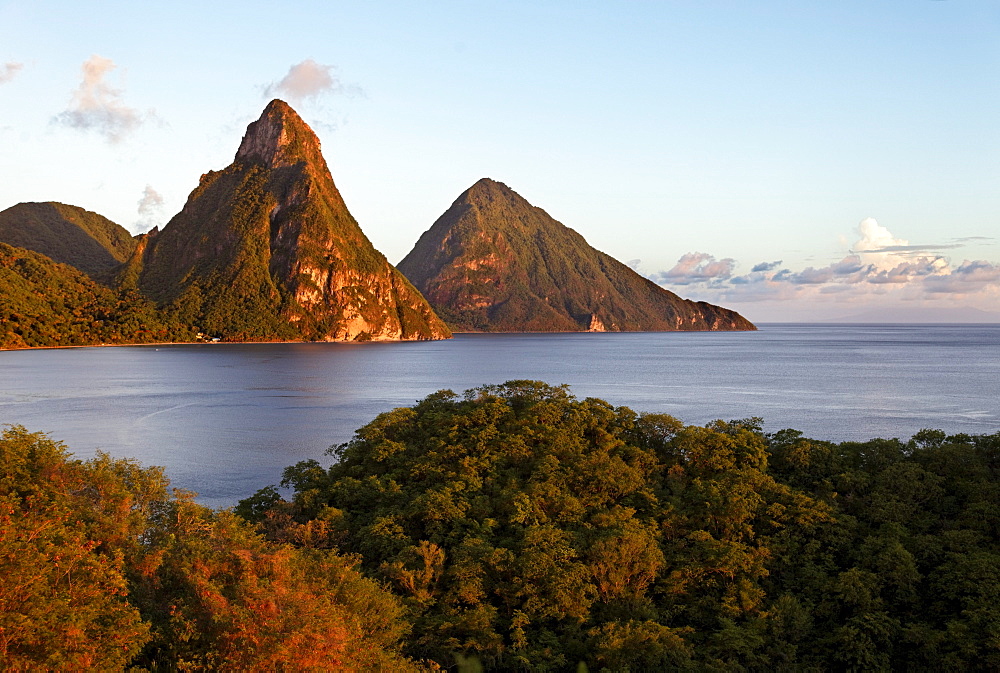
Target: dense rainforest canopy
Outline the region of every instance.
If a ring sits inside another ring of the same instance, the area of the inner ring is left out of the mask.
[[[639,413],[538,382],[516,381],[457,394],[441,390],[413,406],[380,415],[331,453],[337,460],[329,469],[309,460],[286,469],[287,500],[277,488],[265,488],[229,512],[213,512],[168,489],[161,471],[101,455],[89,461],[75,460],[56,442],[14,426],[0,437],[0,658],[14,668],[271,669],[621,671],[674,670],[711,671],[999,670],[1000,650],[1000,434],[973,436],[924,431],[911,438],[838,443],[807,439],[793,430],[764,434],[758,418],[688,427],[670,416]]]
[[[176,320],[174,316],[158,310],[152,302],[133,289],[113,289],[99,283],[75,268],[54,261],[43,255],[0,242],[0,349],[33,347],[174,341],[189,341],[195,338],[195,331]]]
[[[295,489],[290,502],[266,489],[237,508],[279,540],[306,525],[323,532],[324,543],[361,556],[361,568],[407,601],[413,626],[405,652],[449,666],[472,655],[490,670],[575,670],[581,661],[592,671],[698,670],[1000,670],[1000,434],[972,437],[925,430],[907,442],[880,439],[838,444],[807,439],[791,429],[767,436],[758,418],[688,427],[668,415],[642,414],[595,399],[577,400],[564,388],[521,380],[469,391],[462,397],[443,390],[410,407],[381,415],[333,452],[338,461],[328,470],[309,460],[285,470],[285,484]]]
[[[331,551],[302,549],[266,541],[247,523],[229,512],[214,512],[191,501],[190,494],[168,492],[168,483],[161,470],[102,455],[87,461],[74,460],[61,444],[19,427],[8,427],[0,436],[0,661],[4,670],[123,670],[127,665],[152,670],[409,670],[417,667],[398,655],[396,643],[407,628],[399,601],[354,569],[357,561]]]

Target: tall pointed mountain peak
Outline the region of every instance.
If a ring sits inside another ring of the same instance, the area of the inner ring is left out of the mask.
[[[201,332],[229,340],[363,340],[446,338],[451,333],[413,286],[373,246],[347,208],[322,157],[319,140],[305,122],[284,101],[272,100],[258,120],[249,125],[233,163],[222,170],[205,173],[180,213],[147,242],[140,254],[134,255],[121,282],[133,284],[186,324],[196,325]]]
[[[236,161],[251,162],[260,162],[272,168],[290,165],[303,161],[310,162],[323,162],[318,138],[291,106],[279,99],[274,99],[267,106],[259,119],[248,126],[236,156]]]

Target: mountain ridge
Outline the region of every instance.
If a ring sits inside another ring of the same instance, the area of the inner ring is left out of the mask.
[[[137,242],[128,230],[107,218],[81,207],[55,202],[22,202],[0,212],[0,242],[42,254],[60,263],[68,264],[94,277],[102,277],[126,261],[134,252]]]

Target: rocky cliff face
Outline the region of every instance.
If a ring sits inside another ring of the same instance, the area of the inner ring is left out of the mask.
[[[135,251],[136,241],[125,228],[98,214],[78,207],[55,202],[21,203],[0,212],[0,242],[41,253],[60,263],[68,264],[93,276],[101,276],[122,264]]]
[[[581,235],[553,219],[503,184],[484,178],[463,193],[420,239],[399,266],[455,331],[663,331],[686,330],[754,330],[755,326],[736,312],[706,303],[687,301],[653,283],[613,258],[589,246]]]
[[[287,104],[277,99],[268,105],[259,120],[249,125],[233,164],[223,170],[205,174],[182,210],[160,231],[150,232],[119,278],[125,285],[133,283],[182,321],[191,321],[207,333],[234,340],[378,340],[447,338],[451,333],[409,281],[375,249],[350,214],[330,174],[315,134]]]

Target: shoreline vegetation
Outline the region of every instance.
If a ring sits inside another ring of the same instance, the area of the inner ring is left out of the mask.
[[[395,339],[372,339],[365,341],[341,341],[278,340],[268,341],[260,340],[248,341],[203,340],[181,341],[108,343],[64,345],[49,345],[12,347],[0,347],[0,351],[52,350],[78,348],[121,347],[149,347],[199,345],[214,345],[218,346],[264,344],[322,344],[363,345],[369,343],[415,343],[420,341]],[[923,325],[962,327],[1000,327],[1000,323],[978,323],[966,322],[944,323],[919,323],[823,322],[804,322],[797,321],[785,323],[759,323],[757,331],[766,330],[768,325],[775,324],[827,326],[834,327],[846,325],[855,326],[897,326],[918,327]],[[565,330],[567,331],[515,331],[506,332],[496,331],[453,331],[452,335],[482,335],[486,336],[519,335],[576,334],[587,335],[632,334],[645,334],[650,332],[639,331],[599,332]],[[665,334],[707,334],[712,332],[702,330],[685,331],[657,332]],[[750,330],[731,330],[730,333],[744,333]]]
[[[328,469],[311,459],[286,468],[280,485],[253,493],[231,510],[212,510],[192,502],[193,494],[172,490],[162,469],[100,454],[89,460],[75,460],[63,444],[17,426],[6,426],[0,438],[0,658],[11,668],[329,670],[729,671],[998,670],[1000,659],[1000,434],[970,435],[924,430],[910,438],[838,443],[808,438],[792,429],[765,434],[757,417],[690,426],[666,414],[644,414],[536,381],[511,381],[458,393],[445,390],[377,417],[328,453],[337,460]]]
[[[246,341],[206,340],[151,342],[106,343],[59,345],[26,346],[10,348],[0,347],[0,351],[47,350],[77,348],[121,347],[173,346],[196,345],[221,345],[276,344],[324,344],[361,345],[369,343],[413,343],[420,340],[404,339],[380,339],[376,338],[362,341],[345,341],[341,340],[321,341],[299,340],[260,340]],[[494,336],[508,334],[570,334],[595,335],[604,334],[649,333],[641,331],[606,332],[572,331],[534,331],[504,332],[460,331],[451,333],[464,335],[477,334]],[[686,332],[668,332],[669,334],[690,333],[707,333],[703,331]]]

